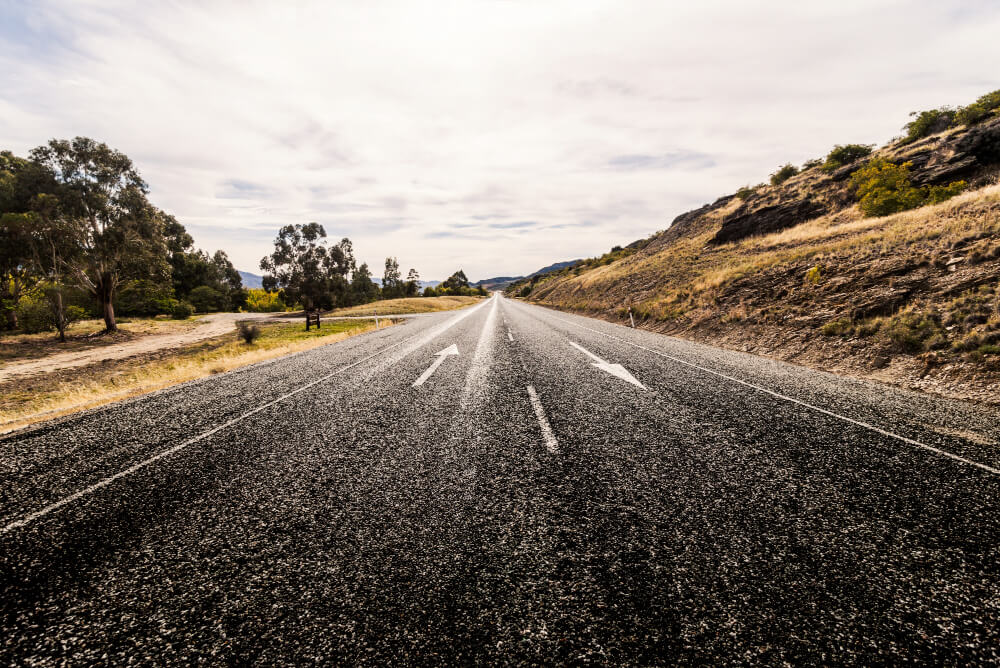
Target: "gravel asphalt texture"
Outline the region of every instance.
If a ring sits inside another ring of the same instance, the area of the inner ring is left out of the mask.
[[[496,297],[472,308],[411,319],[397,326],[31,428],[0,439],[0,665],[171,664],[733,664],[882,664],[989,665],[1000,661],[1000,415],[988,409],[843,378]],[[634,375],[642,388],[606,372],[572,343]],[[411,385],[451,343],[459,347],[420,388]]]

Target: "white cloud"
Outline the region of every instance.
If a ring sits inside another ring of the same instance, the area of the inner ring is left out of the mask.
[[[665,227],[675,215],[765,177],[780,163],[817,157],[838,141],[882,142],[897,132],[911,110],[964,102],[998,86],[1000,15],[991,3],[904,2],[900,0],[812,3],[553,1],[392,2],[388,0],[308,4],[51,2],[0,5],[0,146],[22,153],[52,137],[90,135],[131,155],[151,185],[153,201],[179,217],[205,249],[226,248],[242,269],[254,270],[280,224],[319,220],[333,237],[350,236],[361,259],[378,268],[386,254],[437,279],[462,266],[471,277],[528,272],[554,261],[595,254]]]

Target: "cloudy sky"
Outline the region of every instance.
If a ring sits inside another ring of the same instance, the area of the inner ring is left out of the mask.
[[[761,182],[778,164],[821,156],[836,142],[881,143],[898,133],[910,110],[967,102],[1000,86],[1000,3],[989,1],[840,0],[829,2],[519,0],[279,2],[0,2],[0,146],[22,154],[53,137],[92,136],[130,155],[150,185],[152,202],[177,216],[205,249],[225,248],[241,269],[256,271],[280,224],[319,221],[334,238],[351,237],[359,257],[380,272],[385,255],[397,255],[404,270],[415,266],[424,278],[443,278],[461,266],[471,278],[526,273],[554,261],[590,256],[664,228],[676,215],[749,183]]]

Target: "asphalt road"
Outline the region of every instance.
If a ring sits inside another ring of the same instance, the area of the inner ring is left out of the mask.
[[[496,298],[468,310],[439,314],[41,426],[0,439],[0,664],[466,664],[470,663],[727,664],[997,664],[1000,657],[1000,419],[995,411],[896,390]]]

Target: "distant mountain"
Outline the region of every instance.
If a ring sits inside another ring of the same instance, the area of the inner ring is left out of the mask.
[[[505,276],[483,279],[473,284],[475,286],[482,286],[494,290],[503,290],[509,285],[519,280],[547,273],[573,265],[582,261],[578,259],[577,260],[558,262],[547,266],[532,273],[527,276]]]
[[[419,283],[421,288],[430,287],[437,287],[442,281],[437,280],[429,281],[424,281],[420,280]],[[372,276],[372,281],[381,287],[382,284],[382,278]]]
[[[239,272],[244,288],[262,288],[262,276],[248,272],[240,271]]]

